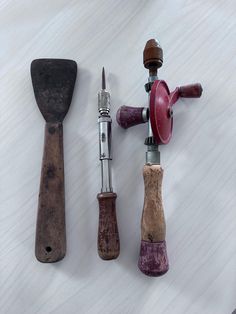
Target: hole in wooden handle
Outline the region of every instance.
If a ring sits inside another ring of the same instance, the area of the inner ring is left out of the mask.
[[[45,249],[47,253],[50,253],[52,250],[53,249],[49,246],[46,246]]]

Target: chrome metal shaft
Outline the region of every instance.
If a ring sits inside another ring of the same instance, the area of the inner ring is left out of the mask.
[[[99,158],[101,162],[101,192],[113,192],[112,186],[111,167],[111,162],[112,158],[111,153],[111,134],[112,136],[111,128],[112,120],[109,114],[110,112],[110,93],[106,89],[105,76],[105,72],[103,67],[102,80],[102,90],[98,94],[98,106],[99,116],[98,120],[99,128]]]
[[[146,160],[146,164],[160,164],[160,153],[158,149],[158,145],[153,143],[149,143],[148,145],[147,143]],[[148,137],[149,139],[153,138],[153,134],[151,124],[150,118],[149,117],[148,126]],[[157,81],[158,77],[153,75],[148,77],[148,83],[153,83],[156,79]],[[150,107],[150,92],[149,90],[148,97],[148,104]],[[149,109],[150,111],[150,108]]]

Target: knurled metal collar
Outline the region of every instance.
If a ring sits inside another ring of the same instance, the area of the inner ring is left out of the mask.
[[[149,146],[150,145],[158,145],[154,137],[152,135],[151,137],[147,137],[144,142],[144,144]]]
[[[98,110],[101,115],[105,114],[109,114],[110,110],[110,94],[109,92],[105,90],[101,90],[98,94]]]

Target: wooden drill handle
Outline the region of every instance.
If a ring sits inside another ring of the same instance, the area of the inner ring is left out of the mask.
[[[150,276],[159,276],[168,271],[168,260],[165,241],[166,227],[162,199],[162,194],[161,190],[162,186],[163,170],[160,165],[145,165],[143,169],[144,184],[145,188],[144,204],[141,225],[141,244],[139,262],[138,266],[143,273]]]
[[[35,251],[36,257],[40,262],[49,263],[59,261],[65,256],[66,248],[65,217],[65,207],[64,184],[64,173],[63,150],[63,128],[62,123],[46,123],[45,128],[45,138],[43,159],[42,164],[40,188],[38,208]]]
[[[109,192],[105,192],[97,195],[99,203],[99,215],[98,238],[98,253],[101,258],[105,260],[109,260],[114,259],[118,257],[120,252],[120,246],[118,228],[117,224],[116,211],[116,206],[115,202],[117,197],[116,193]]]
[[[197,83],[194,83],[196,84],[193,84],[182,86],[179,87],[179,95],[180,97],[189,98],[197,98],[201,97],[202,93],[202,88],[201,84]]]

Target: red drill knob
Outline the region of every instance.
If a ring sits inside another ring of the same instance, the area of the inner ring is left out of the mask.
[[[149,113],[147,108],[141,107],[135,107],[125,106],[121,106],[118,110],[116,115],[116,119],[118,123],[122,128],[126,129],[133,126],[143,123],[147,122],[149,118]]]
[[[195,84],[193,84],[184,86],[180,86],[179,89],[179,95],[180,97],[191,98],[197,98],[201,97],[202,93],[202,88],[201,84],[197,83]]]

